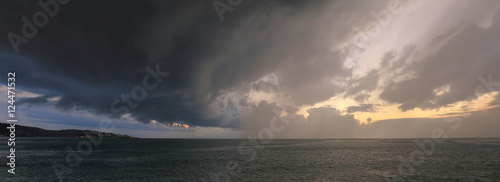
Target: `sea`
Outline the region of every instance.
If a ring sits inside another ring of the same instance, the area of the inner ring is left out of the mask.
[[[449,139],[438,141],[431,139],[363,139],[329,140],[255,140],[251,139],[241,140],[211,139],[118,139],[106,138],[101,140],[90,138],[16,138],[15,159],[15,174],[8,173],[10,148],[7,144],[8,138],[1,138],[0,153],[3,159],[0,175],[0,181],[89,181],[93,182],[108,181],[256,181],[418,181],[500,181],[500,139]]]

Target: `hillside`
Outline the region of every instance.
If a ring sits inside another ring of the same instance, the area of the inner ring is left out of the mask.
[[[15,124],[15,131],[16,137],[97,137],[100,135],[107,138],[136,138],[128,135],[123,135],[119,134],[102,132],[87,130],[65,129],[67,130],[47,130],[35,127],[24,126]],[[3,136],[8,136],[11,132],[7,129],[10,125],[6,123],[0,123],[0,135]]]

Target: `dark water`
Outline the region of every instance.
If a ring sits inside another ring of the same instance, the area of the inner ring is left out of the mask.
[[[233,181],[385,181],[393,178],[409,181],[500,181],[500,139],[449,139],[442,143],[429,142],[422,148],[412,140],[275,140],[260,146],[250,144],[248,140],[191,140],[169,139],[106,139],[97,145],[84,138],[18,138],[16,153],[16,175],[7,174],[7,159],[4,157],[4,164],[0,173],[0,181],[58,181],[58,176],[65,181]],[[7,138],[0,138],[3,142],[0,146],[1,156],[7,156]],[[60,164],[56,171],[53,165],[55,162]],[[77,150],[77,145],[81,142],[80,154]],[[90,144],[93,149],[89,150],[84,144]],[[68,145],[75,153],[67,152]],[[77,160],[74,156],[82,157]],[[70,161],[66,160],[68,154]]]

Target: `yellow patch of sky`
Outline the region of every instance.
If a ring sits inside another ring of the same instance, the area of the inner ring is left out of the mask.
[[[170,126],[174,127],[178,127],[189,128],[190,126],[186,124],[180,123],[174,123]]]
[[[382,120],[409,118],[439,118],[452,116],[465,115],[469,114],[471,112],[485,110],[492,108],[496,106],[489,106],[489,103],[493,101],[499,92],[498,91],[489,93],[468,101],[460,101],[438,109],[428,110],[423,110],[419,108],[406,111],[402,111],[398,108],[399,104],[383,104],[383,101],[371,102],[374,104],[380,104],[376,106],[375,112],[357,112],[353,113],[354,117],[362,123],[366,123],[367,119],[371,118],[374,122]],[[312,108],[323,107],[333,107],[339,109],[342,114],[348,114],[346,111],[349,106],[354,106],[358,105],[357,102],[351,99],[336,96],[331,98],[328,100],[309,106],[302,106],[296,114],[303,115],[307,118],[309,114],[307,111]]]
[[[173,123],[169,125],[164,125],[167,127],[178,127],[185,128],[187,128],[185,129],[190,128],[190,126],[186,124],[174,122],[175,123]],[[163,124],[161,123],[160,123],[155,120],[151,120],[151,123],[154,124]]]

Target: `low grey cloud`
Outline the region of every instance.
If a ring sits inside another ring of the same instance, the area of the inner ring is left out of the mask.
[[[365,101],[370,98],[370,95],[366,94],[358,94],[358,95],[353,98],[353,99],[359,103],[361,103]]]
[[[17,101],[17,104],[20,105],[26,104],[31,105],[42,105],[47,104],[51,102],[50,99],[56,97],[56,95],[52,94],[47,94],[38,97],[28,98],[22,98]]]
[[[445,118],[439,118],[399,119],[385,120],[374,122],[368,125],[363,125],[358,128],[358,137],[363,138],[367,137],[370,138],[432,138],[432,132],[436,129],[442,129],[448,138],[493,138],[500,137],[498,130],[500,127],[500,123],[497,119],[500,115],[500,108],[498,107],[485,111],[473,112],[467,117],[456,116]]]
[[[345,97],[354,95],[363,91],[369,92],[374,90],[377,88],[379,79],[379,74],[377,70],[373,70],[369,72],[364,76],[360,78],[356,78],[351,81],[349,85],[350,85],[346,90],[346,92]]]
[[[252,136],[258,136],[262,129],[268,128],[272,125],[278,127],[283,127],[283,131],[273,132],[274,138],[355,138],[356,130],[359,124],[359,121],[355,119],[353,115],[348,114],[343,116],[338,109],[330,107],[325,107],[313,108],[308,110],[309,115],[306,119],[303,115],[287,115],[281,117],[290,123],[286,123],[272,110],[281,111],[282,109],[274,104],[270,104],[264,101],[262,101],[248,118],[244,130],[247,135]]]
[[[489,106],[496,106],[500,105],[500,94],[497,94],[494,100],[489,103]]]
[[[364,112],[374,112],[376,111],[373,104],[362,104],[358,106],[351,106],[347,107],[347,113]]]
[[[491,138],[500,137],[498,130],[500,123],[497,119],[500,115],[500,107],[493,108],[485,111],[476,111],[464,116],[453,116],[441,118],[410,118],[382,120],[373,122],[371,118],[367,119],[368,124],[361,124],[351,115],[342,115],[339,110],[329,107],[323,107],[319,108],[314,108],[309,110],[309,117],[305,118],[301,115],[291,117],[283,116],[288,118],[289,124],[285,125],[279,119],[276,125],[284,127],[283,131],[273,133],[274,138],[430,138],[433,136],[432,132],[437,129],[444,131],[445,137],[454,138]],[[273,109],[281,110],[275,104],[261,103],[251,119],[254,123],[248,125],[245,129],[247,136],[253,136],[257,137],[260,130],[264,128],[269,128],[271,121],[276,115],[272,113]]]

